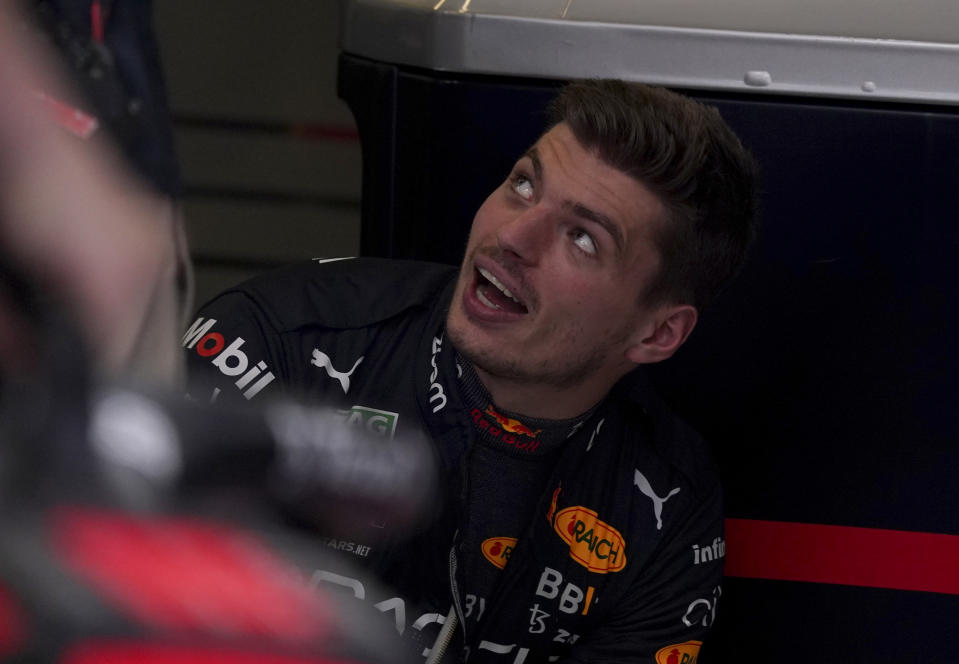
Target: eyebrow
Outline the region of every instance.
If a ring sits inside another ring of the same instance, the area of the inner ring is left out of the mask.
[[[621,231],[618,225],[606,215],[595,211],[581,204],[567,200],[563,202],[563,207],[572,211],[575,215],[595,223],[603,227],[607,233],[611,236],[618,251],[621,251],[624,245],[624,239]]]
[[[612,238],[618,251],[622,251],[625,241],[621,229],[611,218],[584,205],[570,200],[564,200],[562,206],[577,216],[602,226]],[[537,149],[534,145],[524,154],[532,163],[535,178],[537,182],[543,182],[543,167]]]
[[[533,167],[535,179],[538,181],[543,181],[543,170],[542,163],[539,157],[537,148],[533,146],[523,156],[531,160]]]

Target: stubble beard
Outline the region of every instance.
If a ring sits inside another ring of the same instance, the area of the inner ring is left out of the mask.
[[[608,347],[604,345],[597,345],[583,355],[556,357],[533,360],[516,356],[512,357],[495,349],[482,347],[470,341],[468,330],[456,328],[448,314],[446,328],[448,338],[461,357],[473,364],[477,369],[499,379],[526,386],[535,385],[547,386],[556,389],[570,389],[584,382],[605,363],[608,353]],[[574,330],[567,335],[573,340],[569,347],[575,347],[576,334]],[[547,332],[544,337],[552,336]]]
[[[446,317],[446,336],[460,355],[478,369],[494,377],[524,386],[541,385],[559,389],[570,389],[584,382],[604,365],[611,349],[627,337],[610,332],[605,343],[595,344],[586,354],[576,355],[568,354],[564,357],[551,357],[535,360],[518,356],[512,356],[494,348],[485,348],[469,339],[469,323],[461,304],[450,302]],[[489,256],[521,282],[524,277],[505,253],[496,247],[473,251]],[[562,347],[575,349],[581,347],[584,335],[581,328],[573,328],[565,333],[566,343]],[[463,261],[458,278],[463,281],[463,288],[470,288],[471,280],[467,273],[472,271],[473,259]],[[452,309],[460,305],[461,329],[453,323]],[[553,338],[557,326],[555,323],[540,334],[541,338]],[[463,298],[463,292],[455,288],[454,299]]]

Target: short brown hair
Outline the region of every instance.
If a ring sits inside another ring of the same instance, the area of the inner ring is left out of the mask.
[[[667,300],[702,307],[708,304],[738,272],[756,235],[756,164],[715,108],[663,88],[615,80],[585,80],[567,84],[549,107],[550,126],[565,122],[585,148],[597,150],[601,160],[642,182],[661,199],[667,214],[655,238],[662,260],[660,271],[643,294],[645,301],[657,304]]]

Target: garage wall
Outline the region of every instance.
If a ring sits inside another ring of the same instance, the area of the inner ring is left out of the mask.
[[[185,187],[184,206],[196,273],[198,304],[228,286],[265,269],[310,257],[356,255],[359,244],[360,148],[351,114],[335,93],[339,3],[330,1],[288,0],[277,4],[244,0],[194,2],[164,0],[155,4],[157,34],[161,49]]]

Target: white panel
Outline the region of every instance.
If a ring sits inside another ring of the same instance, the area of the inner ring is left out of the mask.
[[[640,23],[647,7],[666,6],[665,0],[627,3],[635,15],[633,22],[599,22],[568,19],[577,1],[564,8],[566,18],[529,18],[479,13],[480,0],[470,3],[466,12],[449,10],[450,2],[434,12],[421,1],[413,9],[409,0],[400,5],[386,0],[353,0],[347,4],[342,38],[345,51],[379,60],[445,71],[566,79],[580,77],[616,77],[678,87],[868,99],[959,104],[959,43],[807,35],[794,33],[661,26]],[[946,0],[926,0],[908,8],[911,18],[896,25],[925,24],[913,14],[914,10],[932,25],[956,10],[945,7]],[[784,10],[812,15],[823,25],[831,24],[831,15],[811,10],[817,1],[803,5],[776,0]],[[592,4],[591,17],[605,7],[609,16],[625,12],[626,3],[609,2]],[[896,11],[875,12],[874,21],[893,27]],[[753,26],[770,25],[793,16],[770,14],[768,22],[753,22]],[[545,0],[533,6],[556,12],[556,4]],[[952,20],[942,30],[959,32],[959,22]],[[693,16],[694,0],[682,0]],[[745,0],[722,0],[741,5]],[[862,6],[868,0],[854,0]]]
[[[792,34],[842,36],[954,43],[959,42],[959,4],[954,0],[817,0],[352,0],[347,4],[388,7],[405,12],[428,12],[543,19],[555,19],[638,25],[683,27]]]

